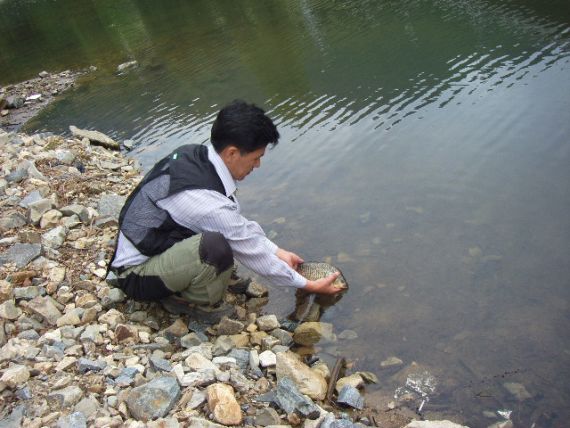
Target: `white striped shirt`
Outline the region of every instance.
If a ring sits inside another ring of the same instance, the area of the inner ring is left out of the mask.
[[[222,233],[233,250],[234,258],[241,264],[267,279],[272,284],[278,286],[290,286],[302,289],[306,284],[307,280],[275,255],[279,247],[267,238],[260,225],[256,222],[248,220],[240,214],[240,206],[236,196],[237,185],[226,165],[214,149],[208,146],[208,158],[213,165],[225,188],[225,196],[216,191],[203,189],[182,191],[162,200],[157,203],[159,207],[167,211],[175,222],[198,233],[209,231]],[[149,258],[141,254],[123,234],[119,233],[117,250],[113,267],[140,265]]]

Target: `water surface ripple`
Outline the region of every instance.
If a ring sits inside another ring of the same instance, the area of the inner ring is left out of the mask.
[[[511,0],[299,1],[206,1],[163,3],[148,0],[80,2],[68,0],[4,1],[0,3],[0,65],[2,82],[21,80],[46,68],[56,70],[96,65],[99,71],[28,125],[28,130],[67,131],[68,125],[97,129],[118,138],[135,140],[134,155],[147,167],[180,144],[208,142],[211,123],[220,107],[233,98],[243,98],[262,105],[278,125],[282,141],[240,187],[240,200],[247,216],[258,221],[278,244],[310,260],[326,260],[340,267],[352,287],[339,303],[326,309],[321,320],[333,323],[336,331],[351,330],[359,337],[316,346],[320,356],[330,362],[339,354],[353,361],[355,369],[377,372],[380,384],[366,387],[368,403],[385,403],[405,382],[405,370],[416,365],[436,378],[438,383],[423,411],[427,419],[453,418],[472,427],[486,427],[502,420],[497,410],[511,410],[514,426],[563,427],[570,418],[570,333],[570,245],[570,168],[570,8],[566,1]],[[295,308],[292,290],[272,289],[268,311],[286,316]],[[135,58],[140,67],[122,75],[115,74],[116,65]],[[380,363],[395,355],[404,365],[383,370]],[[413,409],[420,404],[414,397],[406,405]]]

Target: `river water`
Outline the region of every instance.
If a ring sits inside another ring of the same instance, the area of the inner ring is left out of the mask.
[[[41,70],[59,71],[94,65],[99,69],[25,127],[29,130],[67,131],[68,125],[97,129],[118,138],[135,140],[134,155],[147,167],[181,143],[205,143],[215,112],[228,101],[239,97],[263,106],[275,120],[283,138],[264,158],[261,166],[241,184],[239,196],[245,215],[259,222],[278,245],[299,253],[307,260],[327,260],[342,269],[351,289],[337,304],[325,310],[322,321],[333,322],[337,334],[350,329],[357,334],[316,348],[324,358],[345,357],[354,362],[354,369],[376,372],[380,383],[366,387],[369,403],[388,401],[407,380],[402,371],[415,362],[420,373],[435,378],[437,384],[424,398],[412,391],[408,407],[415,408],[428,398],[421,411],[426,418],[453,417],[473,427],[485,427],[500,420],[497,410],[508,410],[516,426],[557,427],[570,425],[570,215],[570,5],[565,1],[512,0],[462,1],[435,0],[369,1],[134,1],[0,1],[0,80],[5,83],[34,76]],[[284,316],[293,310],[295,299],[291,290],[272,289],[268,310]],[[116,64],[135,59],[141,66],[122,76],[115,73]],[[399,367],[381,368],[381,362],[394,355],[404,362]]]

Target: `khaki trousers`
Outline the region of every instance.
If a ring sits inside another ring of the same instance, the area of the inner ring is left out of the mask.
[[[227,288],[232,271],[232,265],[222,273],[217,272],[216,267],[201,260],[200,253],[201,233],[179,242],[175,244],[164,252],[149,259],[143,264],[128,268],[121,272],[118,276],[119,283],[128,296],[141,300],[155,300],[144,296],[156,296],[157,289],[165,288],[164,295],[159,298],[166,297],[170,294],[175,294],[190,302],[201,305],[208,304],[213,305],[221,300]],[[136,293],[130,290],[136,288]]]

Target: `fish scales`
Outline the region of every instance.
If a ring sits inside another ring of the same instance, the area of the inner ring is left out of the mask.
[[[306,262],[299,265],[298,272],[306,278],[310,280],[317,280],[323,278],[332,274],[336,272],[340,272],[339,269],[327,263],[321,262]],[[333,283],[334,286],[345,289],[349,287],[344,277],[341,272],[339,276]]]

